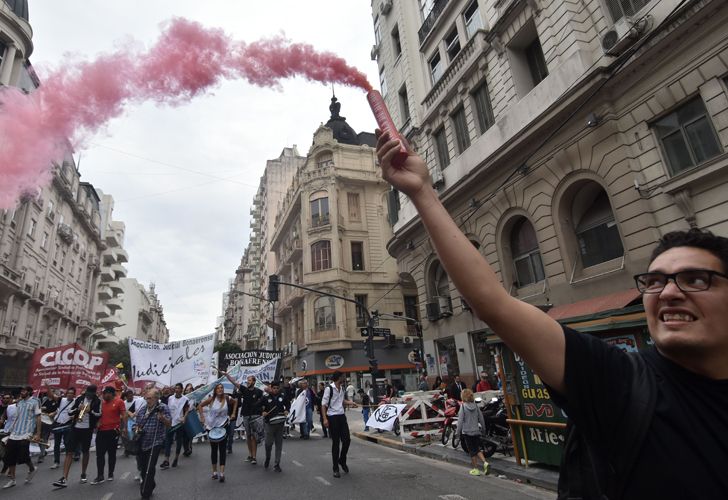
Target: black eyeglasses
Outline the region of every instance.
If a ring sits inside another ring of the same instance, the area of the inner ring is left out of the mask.
[[[682,292],[698,292],[708,290],[711,286],[713,277],[717,276],[728,279],[728,275],[712,270],[695,269],[682,271],[670,274],[658,272],[651,272],[639,274],[634,276],[635,281],[638,290],[642,293],[653,294],[662,292],[671,279]]]

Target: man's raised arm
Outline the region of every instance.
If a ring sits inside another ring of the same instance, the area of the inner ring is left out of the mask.
[[[441,262],[449,277],[479,318],[488,324],[501,339],[515,352],[548,384],[559,392],[564,393],[565,338],[561,326],[541,310],[509,295],[501,285],[497,276],[485,259],[457,226],[442,204],[432,185],[426,165],[420,156],[412,152],[402,167],[392,167],[391,159],[398,149],[399,141],[390,141],[388,136],[378,132],[377,154],[384,179],[411,199],[418,212]]]

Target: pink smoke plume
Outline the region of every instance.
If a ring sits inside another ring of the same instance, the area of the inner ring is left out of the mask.
[[[339,83],[368,91],[372,89],[365,75],[332,53],[316,51],[311,45],[291,42],[281,37],[257,41],[249,44],[233,40],[220,29],[205,29],[199,23],[176,17],[168,22],[156,44],[144,53],[126,49],[102,56],[93,61],[77,63],[58,69],[45,76],[39,89],[28,96],[13,88],[0,90],[0,208],[12,208],[23,193],[34,193],[49,180],[53,163],[61,161],[70,144],[78,145],[124,111],[127,105],[147,101],[171,104],[183,103],[205,92],[223,80],[242,79],[254,85],[266,87],[278,87],[282,79],[299,76],[313,81]]]

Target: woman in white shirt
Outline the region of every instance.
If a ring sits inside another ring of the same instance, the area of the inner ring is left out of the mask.
[[[226,458],[227,428],[230,414],[232,407],[229,398],[224,392],[224,386],[218,383],[214,388],[212,396],[202,402],[198,406],[198,411],[201,423],[205,426],[208,431],[218,428],[222,429],[226,432],[223,438],[214,442],[210,439],[212,470],[212,479],[224,482],[224,473]],[[217,471],[218,457],[219,457],[220,472]],[[205,416],[204,408],[209,406]]]

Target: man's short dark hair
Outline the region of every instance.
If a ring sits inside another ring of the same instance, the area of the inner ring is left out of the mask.
[[[661,254],[673,248],[684,247],[691,247],[706,250],[718,258],[721,262],[723,267],[722,272],[728,272],[728,238],[714,235],[711,231],[694,228],[687,231],[673,231],[662,236],[652,253],[650,260],[650,264]]]
[[[68,393],[70,391],[74,392],[75,394],[76,390],[74,386],[72,386],[66,389],[66,393]]]
[[[86,392],[91,393],[96,393],[97,391],[97,386],[92,384],[86,387]]]
[[[27,385],[23,387],[27,392],[32,394],[33,390],[34,390],[32,386],[31,385]]]
[[[114,387],[110,386],[106,386],[103,390],[104,395],[105,393],[114,394],[116,393],[116,389]]]
[[[343,375],[342,372],[338,371],[334,371],[331,376],[331,380],[334,382],[338,381],[342,376]]]
[[[177,383],[176,385],[175,383],[175,388],[179,387],[180,388],[184,389],[184,387],[182,383]]]
[[[280,386],[280,382],[278,380],[274,380],[270,382],[270,386],[273,387],[278,387]]]

